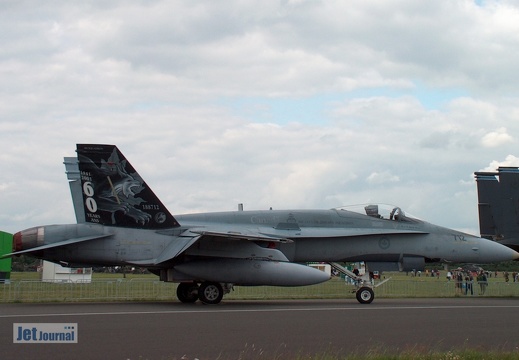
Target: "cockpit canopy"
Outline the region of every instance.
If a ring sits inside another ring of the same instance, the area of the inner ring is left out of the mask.
[[[347,211],[369,216],[374,218],[381,219],[396,221],[413,222],[421,222],[419,219],[409,214],[404,212],[400,207],[386,204],[360,204],[358,205],[354,205],[337,208],[335,208],[339,215],[341,214],[341,211]]]

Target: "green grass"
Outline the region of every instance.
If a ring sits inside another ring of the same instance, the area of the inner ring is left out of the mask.
[[[0,302],[87,301],[176,301],[176,284],[160,282],[157,276],[150,274],[120,274],[94,273],[92,283],[56,283],[40,282],[39,273],[33,272],[25,273],[12,273],[10,284],[0,285]],[[311,286],[293,287],[272,287],[268,286],[246,287],[236,286],[233,291],[224,297],[229,300],[256,299],[300,299],[304,298],[313,299],[355,299],[354,286],[339,278],[334,278],[327,282]],[[389,281],[375,288],[375,298],[445,297],[466,296],[456,291],[454,281],[447,281],[444,277],[436,278],[423,276],[419,277],[408,276],[404,273],[385,273],[382,279],[392,277]],[[497,297],[519,297],[519,283],[505,282],[501,273],[497,278],[491,277],[485,294],[480,294],[479,286],[474,284],[474,296]]]
[[[159,279],[156,275],[150,273],[144,274],[133,274],[111,273],[92,273],[92,280],[99,280],[122,279]],[[40,280],[41,276],[40,272],[11,272],[11,281],[34,280]]]
[[[380,281],[390,277],[394,280],[403,280],[425,282],[447,282],[445,274],[447,273],[443,270],[439,278],[433,277],[429,277],[424,274],[415,277],[402,272],[384,272]],[[115,279],[121,279],[125,278],[130,279],[159,279],[156,275],[150,273],[144,274],[134,274],[130,273],[126,274],[118,273],[96,273],[94,272],[92,276],[94,280]],[[11,280],[15,281],[20,280],[40,280],[40,273],[36,272],[11,272]],[[498,277],[492,277],[488,279],[490,283],[495,282],[505,282],[505,280],[502,272],[498,272]]]

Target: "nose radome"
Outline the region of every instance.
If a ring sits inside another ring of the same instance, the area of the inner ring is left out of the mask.
[[[484,241],[485,246],[481,246],[482,254],[485,258],[488,257],[488,262],[494,262],[507,261],[519,259],[519,253],[511,248],[499,243],[492,241]]]
[[[507,249],[506,251],[508,252],[509,260],[515,260],[519,259],[519,252],[505,245],[502,245]],[[504,253],[504,250],[503,251]]]

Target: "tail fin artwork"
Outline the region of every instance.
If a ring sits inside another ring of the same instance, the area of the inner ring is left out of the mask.
[[[482,237],[494,240],[515,250],[519,250],[519,168],[513,167],[499,167],[497,172],[475,172],[478,191],[478,203],[480,226],[480,233]]]
[[[116,146],[112,145],[101,145],[77,144],[77,162],[72,158],[65,158],[65,162],[78,223],[92,223],[110,226],[126,227],[146,229],[164,229],[178,227],[178,223]]]

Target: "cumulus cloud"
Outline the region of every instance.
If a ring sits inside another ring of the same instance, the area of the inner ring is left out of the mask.
[[[498,129],[487,134],[483,136],[482,141],[483,146],[488,147],[495,147],[500,146],[507,143],[513,142],[513,138],[507,133],[507,129],[504,127],[502,127]]]
[[[499,167],[519,167],[519,157],[517,157],[513,155],[508,155],[503,161],[495,160],[491,161],[489,165],[486,167],[480,170],[480,171],[487,172],[492,172],[496,171]]]
[[[388,171],[384,171],[386,172],[374,172],[369,175],[366,179],[368,183],[375,184],[380,184],[400,181],[399,177],[395,175],[393,175]]]

